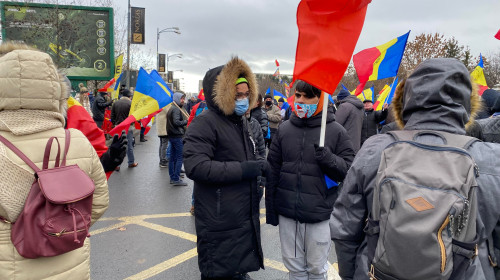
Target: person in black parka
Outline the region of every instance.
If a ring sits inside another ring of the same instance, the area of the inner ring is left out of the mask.
[[[92,105],[92,110],[93,118],[99,128],[102,128],[102,126],[104,119],[105,109],[111,105],[112,105],[113,101],[114,100],[107,100],[106,98],[108,94],[107,92],[99,92],[98,96],[97,97]]]
[[[250,138],[252,132],[247,119],[243,115],[248,108],[253,108],[257,100],[258,88],[255,76],[248,65],[241,59],[234,57],[227,64],[209,70],[204,77],[203,86],[208,109],[195,118],[191,123],[184,139],[184,165],[187,176],[194,181],[195,224],[197,237],[198,263],[202,279],[248,279],[246,273],[264,268],[260,236],[259,201],[257,179],[266,169],[267,163],[256,158],[257,151]],[[240,85],[235,83],[243,78],[246,80],[246,90],[240,90]],[[240,116],[241,106],[246,100],[246,109]]]
[[[354,149],[347,131],[335,121],[335,117],[331,112],[327,111],[325,147],[319,147],[324,92],[303,81],[297,81],[294,105],[295,109],[289,120],[281,124],[272,142],[268,156],[268,161],[271,167],[271,174],[267,177],[266,190],[266,223],[279,227],[280,239],[284,265],[289,271],[290,279],[327,279],[327,264],[331,241],[328,235],[330,233],[329,222],[331,212],[338,193],[338,187],[328,187],[325,175],[330,179],[339,183],[342,182],[354,158]]]

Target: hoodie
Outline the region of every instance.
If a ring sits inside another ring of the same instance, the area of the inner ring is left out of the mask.
[[[404,83],[398,85],[393,102],[395,122],[404,130],[433,130],[464,135],[466,126],[474,122],[474,116],[481,106],[477,90],[471,83],[468,71],[460,61],[448,58],[428,59],[420,64]],[[339,273],[342,279],[354,279],[367,280],[371,261],[367,258],[366,236],[364,230],[367,215],[372,210],[373,194],[382,151],[396,139],[387,134],[378,134],[368,139],[360,150],[347,174],[338,199],[335,204],[330,221],[331,237],[334,241],[339,263]],[[500,216],[500,206],[496,200],[500,195],[500,189],[490,187],[500,185],[500,163],[497,158],[500,153],[500,146],[492,143],[474,142],[468,150],[479,169],[477,194],[479,210],[477,233],[479,237],[479,257],[472,260],[464,279],[495,279],[493,268],[489,265],[486,239],[491,236],[497,245],[500,238],[494,231]],[[443,139],[432,135],[417,136],[415,141],[436,145],[443,144]]]

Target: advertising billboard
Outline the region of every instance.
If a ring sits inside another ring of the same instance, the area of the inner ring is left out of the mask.
[[[145,8],[133,7],[131,7],[131,27],[132,39],[131,44],[145,44]]]
[[[0,2],[2,29],[2,37],[4,41],[12,41],[23,42],[49,54],[62,72],[71,79],[90,80],[110,80],[114,74],[113,8],[56,5],[12,2]]]

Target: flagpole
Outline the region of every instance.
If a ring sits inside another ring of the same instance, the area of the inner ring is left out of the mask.
[[[321,125],[320,138],[319,145],[320,147],[324,147],[325,140],[326,124],[327,117],[328,103],[328,97],[326,92],[323,92],[323,105],[322,116]]]

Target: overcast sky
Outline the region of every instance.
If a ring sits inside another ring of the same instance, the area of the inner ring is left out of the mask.
[[[298,33],[296,22],[296,11],[299,0],[253,0],[247,1],[233,0],[131,0],[131,5],[146,8],[146,45],[140,47],[141,50],[156,53],[156,28],[180,27],[182,34],[162,33],[159,42],[159,53],[183,53],[183,59],[171,58],[169,65],[169,70],[182,69],[184,72],[174,72],[174,78],[184,78],[184,89],[188,92],[198,92],[198,80],[202,79],[207,70],[226,63],[232,55],[237,55],[249,63],[255,73],[273,73],[277,69],[273,61],[278,58],[281,74],[292,74]],[[355,52],[382,44],[411,30],[410,41],[418,34],[439,32],[447,37],[454,36],[461,44],[470,46],[473,55],[478,56],[480,52],[484,54],[500,51],[500,41],[493,37],[500,28],[500,0],[471,1],[467,0],[422,0],[416,1],[394,0],[374,0],[369,5],[365,22]],[[114,0],[124,14],[128,0]]]

